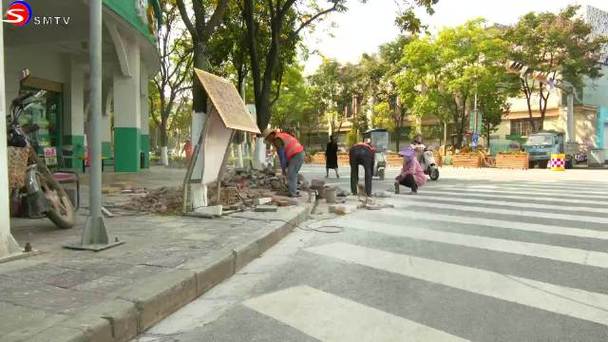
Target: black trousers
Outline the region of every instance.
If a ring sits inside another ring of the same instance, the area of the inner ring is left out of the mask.
[[[349,153],[349,157],[351,172],[351,191],[354,195],[358,194],[359,169],[359,165],[363,165],[365,172],[365,191],[368,196],[371,196],[372,192],[372,182],[375,154],[368,148],[360,146],[354,146]]]
[[[413,192],[417,192],[418,188],[418,186],[413,175],[410,174],[405,177],[402,177],[398,183],[402,185],[411,188],[411,189]]]

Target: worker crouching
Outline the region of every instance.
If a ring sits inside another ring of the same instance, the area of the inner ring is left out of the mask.
[[[417,194],[419,188],[425,184],[427,180],[426,175],[416,157],[416,152],[409,147],[399,152],[400,155],[404,157],[404,163],[400,174],[396,177],[395,188],[395,193],[398,194],[400,193],[399,189],[400,185],[408,187],[412,190],[410,194],[414,195]]]
[[[266,142],[272,144],[275,148],[280,161],[282,172],[287,179],[289,195],[291,197],[298,197],[300,196],[297,190],[298,174],[304,162],[305,156],[304,147],[295,137],[288,133],[276,130],[266,129],[263,134]]]

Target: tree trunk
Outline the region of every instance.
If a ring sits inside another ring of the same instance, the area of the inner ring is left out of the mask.
[[[195,73],[193,73],[192,89],[193,103],[193,111],[196,113],[206,113],[207,109],[207,98],[206,94]],[[194,49],[193,64],[195,68],[203,70],[209,70],[209,62],[207,56],[206,47],[204,43],[199,41],[194,42]]]
[[[160,135],[161,147],[161,156],[160,154],[161,163],[164,167],[169,165],[168,158],[168,143],[167,124],[165,120],[163,120],[159,126]]]

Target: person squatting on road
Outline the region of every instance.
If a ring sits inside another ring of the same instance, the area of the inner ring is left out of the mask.
[[[374,171],[375,155],[375,150],[369,141],[366,140],[365,142],[356,144],[352,146],[349,152],[349,159],[351,171],[351,191],[353,195],[358,195],[359,165],[363,165],[365,172],[365,191],[367,196],[372,196],[372,179]]]
[[[266,129],[263,134],[266,142],[270,143],[275,147],[280,160],[281,167],[283,175],[287,177],[288,183],[289,197],[298,197],[299,195],[297,188],[298,174],[304,162],[305,154],[303,145],[293,136],[287,133],[276,130]]]
[[[426,175],[416,157],[416,152],[411,148],[407,148],[398,153],[404,157],[404,163],[400,175],[396,177],[395,188],[395,193],[399,195],[400,191],[399,186],[402,185],[411,188],[411,194],[417,194],[419,187],[423,186],[427,181]]]

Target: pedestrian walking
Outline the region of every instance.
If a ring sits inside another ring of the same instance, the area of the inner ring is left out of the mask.
[[[276,130],[267,129],[262,133],[266,142],[270,143],[275,147],[280,160],[281,167],[283,175],[287,177],[288,183],[289,197],[298,197],[300,196],[297,189],[298,174],[304,162],[305,153],[303,145],[292,135],[287,133]]]
[[[400,174],[396,178],[395,186],[395,194],[400,194],[400,185],[408,187],[412,190],[410,194],[414,195],[417,194],[419,188],[427,183],[427,177],[416,157],[416,153],[414,149],[408,147],[400,152],[399,154],[404,157],[404,163]]]
[[[334,135],[331,135],[328,143],[327,143],[325,156],[326,160],[326,178],[330,177],[329,176],[329,170],[332,169],[335,171],[337,179],[339,178],[338,167],[338,159],[337,154],[338,150],[338,146]]]
[[[351,170],[351,191],[354,196],[358,194],[359,169],[359,165],[363,166],[365,173],[365,191],[367,196],[371,196],[372,192],[372,181],[375,158],[375,150],[369,141],[364,141],[366,142],[356,144],[352,146],[349,152],[349,162]]]
[[[193,146],[190,138],[187,138],[185,143],[182,149],[182,152],[185,152],[186,158],[188,161],[192,158],[193,152]]]

